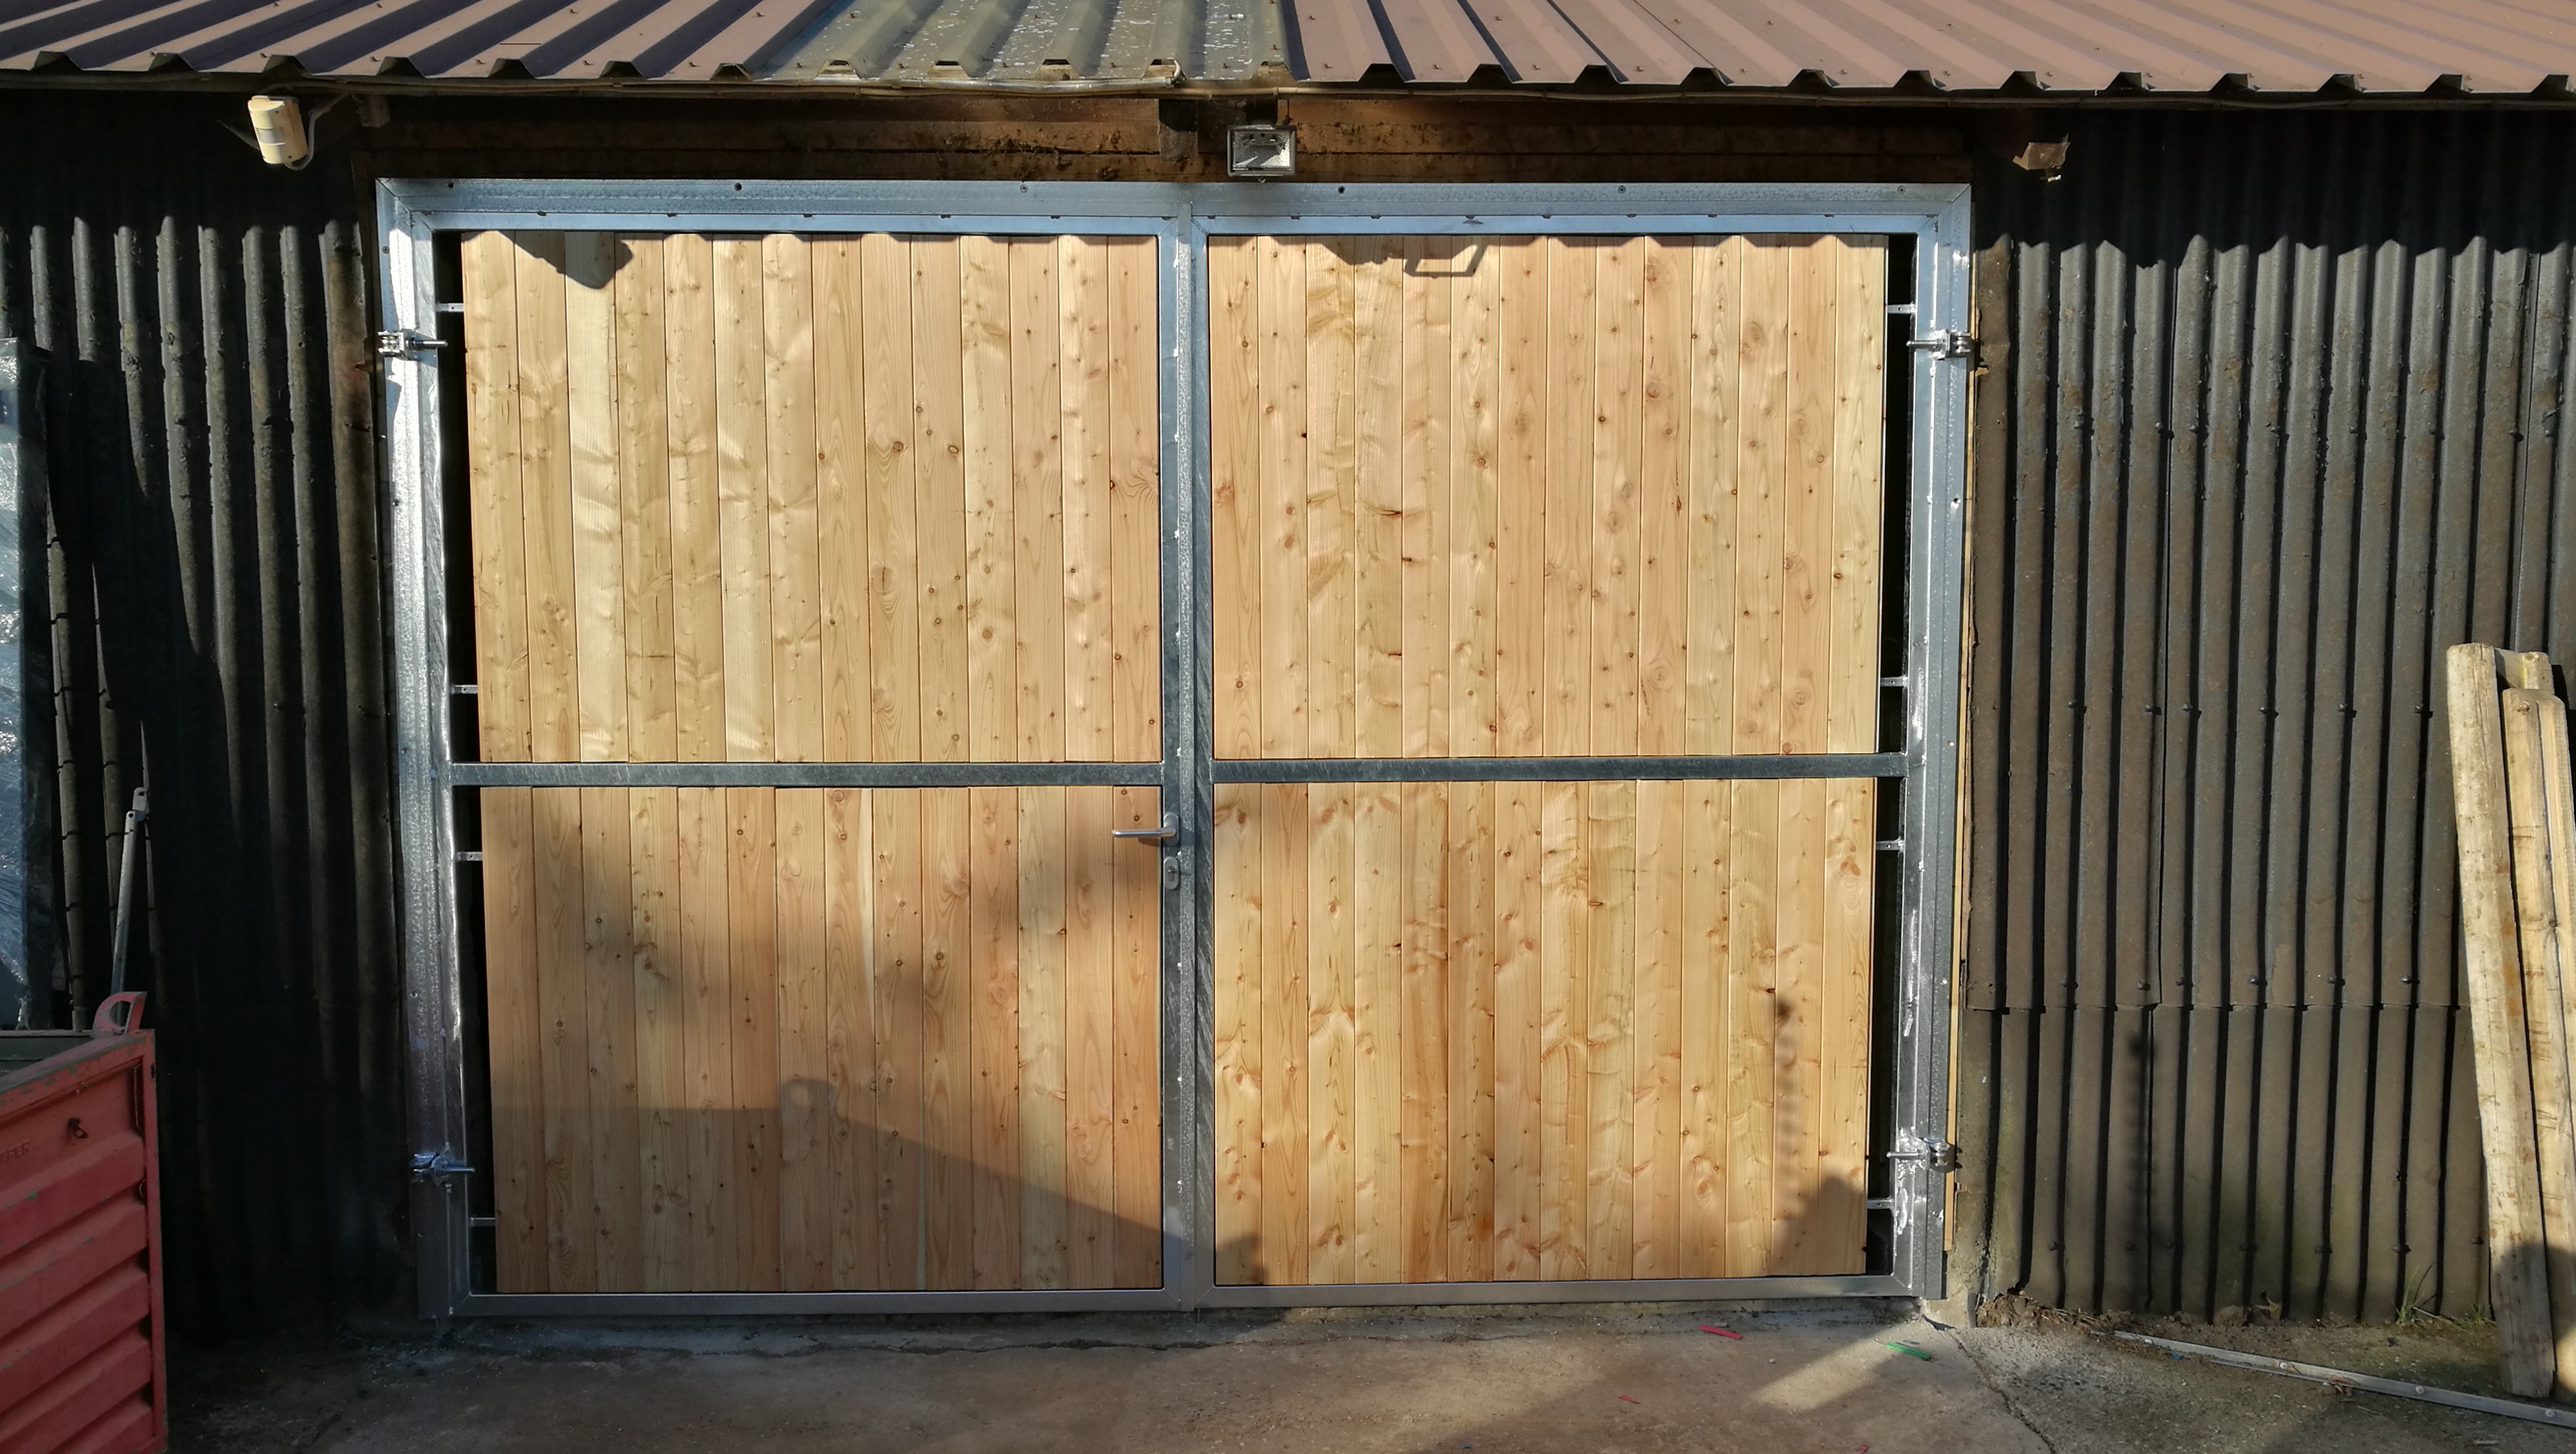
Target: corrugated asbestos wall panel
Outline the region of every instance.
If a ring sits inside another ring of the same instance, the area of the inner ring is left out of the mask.
[[[2567,410],[2576,127],[2566,115],[2091,115],[2075,124],[2068,172],[2054,183],[1990,162],[1978,177],[1980,379],[1976,396],[1969,913],[1958,1086],[1963,1145],[1954,1242],[1965,1284],[2081,1309],[2194,1310],[2277,1301],[2292,1315],[2388,1319],[2411,1307],[2464,1315],[2484,1308],[2483,1190],[2457,966],[2448,768],[2434,667],[2445,645],[2475,638],[2576,658],[2576,501],[2561,433]]]
[[[2567,369],[2576,121],[2539,113],[2369,115],[2093,115],[2076,126],[2070,173],[2053,184],[1996,164],[1981,172],[1970,832],[1955,1244],[1970,1282],[2082,1308],[2199,1309],[2276,1298],[2292,1313],[2475,1312],[2484,1302],[2479,1159],[2455,969],[2447,773],[2430,674],[2440,646],[2477,636],[2576,658],[2576,493],[2558,443]],[[404,1156],[366,291],[371,226],[344,174],[271,172],[224,132],[234,100],[0,96],[0,123],[55,140],[0,157],[0,327],[50,349],[68,994],[90,1002],[104,972],[119,821],[149,743],[155,790],[151,910],[138,964],[162,1034],[171,1310],[182,1329],[222,1332],[313,1311],[404,1302]]]
[[[222,130],[239,101],[0,96],[0,128],[47,142],[14,147],[0,164],[0,334],[26,337],[48,352],[62,845],[62,997],[87,1008],[103,990],[123,812],[150,759],[150,916],[136,934],[136,973],[160,1032],[169,1310],[180,1329],[212,1334],[336,1308],[383,1305],[403,1290],[404,1145],[378,574],[371,360],[364,349],[370,255],[345,172],[280,173]]]

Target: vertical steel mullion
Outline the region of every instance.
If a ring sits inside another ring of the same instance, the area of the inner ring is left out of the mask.
[[[1163,721],[1164,735],[1162,810],[1178,824],[1179,834],[1163,846],[1162,928],[1164,992],[1160,1023],[1163,1102],[1163,1287],[1183,1309],[1203,1302],[1212,1269],[1212,1127],[1207,1090],[1210,976],[1207,956],[1205,847],[1211,804],[1204,703],[1210,690],[1205,643],[1203,515],[1199,482],[1201,422],[1195,337],[1197,254],[1185,212],[1176,212],[1158,237],[1158,317],[1163,445],[1160,485]]]
[[[1914,506],[1908,553],[1907,772],[1902,818],[1901,954],[1894,1106],[1898,1158],[1892,1167],[1893,1273],[1919,1298],[1946,1295],[1941,1209],[1944,1175],[1932,1152],[1948,1142],[1947,1054],[1953,938],[1964,519],[1967,363],[1917,351],[1912,361]],[[1967,200],[1964,192],[1917,234],[1917,330],[1967,331]]]
[[[1183,833],[1177,851],[1182,861],[1188,934],[1185,959],[1178,962],[1188,987],[1187,1020],[1175,1037],[1187,1058],[1191,1091],[1186,1113],[1184,1267],[1176,1285],[1184,1308],[1205,1304],[1214,1290],[1216,1260],[1213,1077],[1212,843],[1213,795],[1211,575],[1206,468],[1209,432],[1206,238],[1184,199],[1169,276],[1174,321],[1169,359],[1175,382],[1178,467],[1172,477],[1178,516],[1174,545],[1184,568],[1175,588],[1185,624],[1174,633],[1188,705],[1185,758]]]
[[[448,766],[451,756],[445,688],[447,649],[443,575],[442,469],[438,368],[433,358],[413,355],[385,359],[383,388],[391,537],[388,550],[396,795],[402,904],[406,1034],[413,1152],[412,1223],[422,1312],[446,1318],[470,1289],[467,1188],[442,1168],[463,1165],[468,1145],[461,980],[457,957],[454,840]],[[436,310],[432,236],[427,220],[380,189],[381,281],[386,328],[435,335]]]

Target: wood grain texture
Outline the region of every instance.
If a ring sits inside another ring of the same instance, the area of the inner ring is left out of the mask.
[[[968,791],[929,792],[918,796],[919,857],[924,908],[921,956],[924,1087],[921,1136],[923,1175],[921,1255],[926,1287],[964,1290],[974,1283],[976,1164],[973,944],[977,908],[973,808]],[[891,856],[886,834],[879,833],[880,863]]]
[[[715,310],[712,243],[704,236],[680,235],[666,239],[663,250],[666,354],[666,461],[672,568],[673,757],[683,761],[723,760],[725,753],[725,695],[722,572],[720,559],[715,380]]]
[[[1106,350],[1110,640],[1114,713],[1112,754],[1122,760],[1151,760],[1161,752],[1160,505],[1162,435],[1156,242],[1136,237],[1103,243],[1109,322]]]
[[[1068,655],[1068,623],[1065,432],[1082,422],[1064,393],[1063,328],[1055,239],[1016,241],[1009,245],[1010,469],[1012,495],[1010,567],[1014,575],[1012,756],[1025,761],[1061,761],[1065,754]]]
[[[1870,1041],[1868,782],[1820,780],[1809,812],[1775,782],[1647,782],[1220,785],[1216,849],[1219,1281],[1234,1284],[1748,1276],[1859,1271],[1865,1227],[1868,1067],[1840,1050]]]
[[[1260,789],[1261,881],[1260,955],[1262,1067],[1260,1125],[1262,1193],[1257,1262],[1261,1282],[1292,1284],[1308,1281],[1308,1065],[1307,1056],[1308,990],[1307,884],[1309,877],[1307,790],[1294,785],[1265,785]]]
[[[671,520],[664,238],[631,235],[617,239],[613,301],[615,423],[617,443],[619,581],[623,592],[620,627],[625,680],[625,750],[639,760],[672,760],[677,755],[673,661],[673,551]]]
[[[1159,754],[1160,393],[1151,240],[540,234],[468,238],[468,464],[484,756],[560,760],[1150,760]],[[1210,246],[1215,732],[1220,757],[1860,751],[1876,744],[1884,249],[1876,238],[1271,239]],[[493,1035],[503,1266],[523,1289],[1138,1286],[1160,1278],[1159,901],[1152,851],[1107,836],[1155,820],[1152,792],[1126,789],[733,790],[487,792],[484,834],[519,877],[484,903],[496,984],[527,1016]],[[1215,824],[1218,1277],[1228,1283],[1716,1276],[1857,1269],[1865,1217],[1873,788],[1866,782],[1678,783],[1226,786]],[[497,1090],[521,1102],[515,1173]]]
[[[1160,1268],[1159,921],[1154,853],[1108,837],[1113,822],[1154,817],[1152,790],[1099,788],[881,789],[486,789],[481,798],[485,863],[499,876],[483,907],[492,1000],[497,1274],[501,1291],[729,1291],[1158,1285]]]
[[[1451,783],[1406,783],[1399,788],[1403,828],[1401,854],[1396,869],[1403,905],[1398,1062],[1400,1079],[1399,1150],[1402,1281],[1449,1281],[1448,1121],[1453,1105],[1448,1079],[1450,942],[1448,860]]]
[[[1586,239],[1290,238],[1219,240],[1209,250],[1216,750],[1219,758],[1865,751],[1875,745],[1884,368],[1885,239],[1865,236]]]
[[[494,1169],[496,1278],[502,1291],[544,1291],[551,1283],[546,1252],[548,1217],[544,1179],[542,1049],[534,895],[534,829],[529,788],[498,788],[480,794],[483,851],[484,965],[492,1067],[490,1081]]]
[[[594,1197],[590,1081],[592,1035],[585,970],[583,858],[580,791],[533,792],[530,836],[539,1064],[535,1080],[541,1092],[542,1183],[547,1210],[546,1261],[549,1288],[556,1291],[583,1292],[598,1289],[598,1208]]]
[[[2564,986],[2569,967],[2562,959],[2557,849],[2568,831],[2557,822],[2572,811],[2570,803],[2552,794],[2551,724],[2565,724],[2566,707],[2546,686],[2502,691],[2500,708],[2514,896],[2526,1019],[2528,1061],[2558,1388],[2563,1391],[2576,1358],[2576,1083],[2576,1048],[2568,1044]],[[2548,682],[2546,661],[2522,674],[2525,681]]]
[[[827,803],[824,791],[782,793],[774,798],[774,1073],[777,1081],[778,1285],[789,1291],[822,1291],[834,1286],[835,1211],[838,1204],[834,1159],[839,1102],[832,1074],[831,982],[828,949]],[[614,790],[590,790],[605,796],[623,796]]]
[[[683,1070],[687,1090],[681,1122],[687,1163],[683,1196],[690,1220],[685,1276],[688,1291],[716,1290],[745,1285],[731,1234],[740,1216],[730,1150],[734,1128],[731,1018],[727,1001],[730,990],[726,844],[729,839],[722,788],[676,789],[676,914],[680,943],[679,963]]]
[[[481,232],[465,241],[469,513],[474,542],[475,666],[485,759],[544,761],[1152,761],[1160,752],[1159,501],[1161,415],[1152,239],[737,236]]]
[[[828,761],[871,757],[877,699],[876,674],[872,660],[873,577],[871,506],[875,429],[869,410],[865,238],[818,239],[812,250],[814,441],[814,565],[819,617],[821,733],[818,756]]]
[[[967,572],[967,492],[964,383],[966,322],[961,304],[961,247],[916,238],[909,243],[913,393],[909,401],[915,516],[916,573],[908,583],[899,563],[888,561],[887,591],[900,591],[910,584],[917,600],[920,754],[926,761],[964,761],[969,757],[968,706],[970,606]],[[897,393],[887,407],[900,410],[906,401]]]
[[[1111,1073],[1113,1078],[1114,1247],[1111,1262],[1112,1286],[1157,1286],[1161,1284],[1164,1169],[1161,1156],[1160,1067],[1161,987],[1160,855],[1137,844],[1112,849],[1108,869],[1112,931]],[[1111,789],[1112,812],[1117,828],[1140,829],[1159,823],[1159,793],[1145,788]]]
[[[1355,1282],[1353,1154],[1354,927],[1351,888],[1353,785],[1316,785],[1308,790],[1308,861],[1306,925],[1308,940],[1306,1034],[1307,1093],[1308,1272],[1313,1282]]]
[[[1402,874],[1403,811],[1400,787],[1380,783],[1353,785],[1350,866],[1354,947],[1352,1003],[1353,1277],[1358,1282],[1392,1282],[1402,1280],[1402,972],[1404,951]],[[1225,882],[1224,859],[1219,859],[1219,882]]]
[[[2535,1140],[2521,952],[2515,911],[2510,821],[2499,691],[2505,686],[2494,649],[2474,644],[2451,647],[2445,665],[2459,867],[2464,986],[2469,1000],[2480,1129],[2485,1154],[2491,1297],[2508,1388],[2521,1397],[2544,1397],[2556,1378],[2538,1147]]]
[[[969,1143],[952,1151],[972,1158],[970,1286],[988,1290],[1016,1286],[1024,1252],[1021,1233],[1021,1054],[1020,1035],[1022,947],[1018,790],[1011,788],[968,789],[971,842],[967,952],[971,1133]]]
[[[824,757],[825,720],[836,714],[827,698],[824,580],[843,566],[843,560],[826,561],[822,553],[818,415],[825,402],[816,389],[813,251],[804,238],[775,234],[762,240],[763,368],[767,417],[765,478],[771,664],[773,753],[781,761],[818,761]],[[855,413],[843,395],[831,407],[836,421]]]
[[[1086,787],[1063,790],[1057,827],[1065,843],[1098,843],[1102,849],[1065,857],[1056,869],[1062,885],[1061,1078],[1064,1168],[1062,1186],[1063,1285],[1074,1287],[1114,1287],[1116,1188],[1115,986],[1113,875],[1114,788]],[[1130,856],[1150,856],[1152,850],[1129,844]],[[1049,795],[1037,789],[1036,801]]]
[[[682,1291],[687,1285],[689,1235],[686,1028],[687,1005],[680,968],[678,795],[674,788],[640,790],[627,795],[630,947],[634,986],[639,1137],[637,1193],[642,1224],[640,1285],[648,1291]]]
[[[1028,1286],[1065,1287],[1068,1225],[1065,1206],[1069,1151],[1067,1084],[1068,881],[1062,857],[1041,851],[1017,852],[1018,1012],[1013,1029],[1017,1055],[1020,1229],[1019,1276]],[[1062,843],[1065,829],[1065,789],[1016,788],[1018,823],[1014,844]]]
[[[1542,1137],[1540,999],[1540,784],[1495,784],[1493,1038],[1494,1165],[1493,1178],[1494,1277],[1499,1280],[1536,1280],[1541,1274],[1540,1192],[1544,1150]]]
[[[2554,922],[2555,955],[2560,974],[2554,989],[2557,1017],[2551,1028],[2563,1054],[2576,1047],[2576,986],[2569,983],[2576,970],[2576,763],[2571,763],[2568,720],[2564,702],[2547,694],[2548,670],[2544,662],[2525,679],[2537,679],[2542,698],[2531,708],[2538,721],[2548,878],[2548,910]],[[2576,1372],[2576,1319],[2567,1312],[2569,1298],[2576,1295],[2576,1276],[2560,1282],[2566,1264],[2554,1254],[2551,1268],[2554,1330],[2556,1335],[2558,1383],[2562,1398]],[[2570,1063],[2567,1075],[2568,1112],[2562,1124],[2576,1125],[2576,1063]],[[2576,1236],[2561,1242],[2553,1229],[2552,1252],[2576,1248]]]
[[[714,366],[718,577],[725,759],[736,761],[775,760],[774,644],[772,636],[768,470],[771,402],[768,398],[763,243],[756,238],[720,237],[713,242]]]
[[[622,451],[617,396],[619,351],[614,306],[617,239],[605,233],[573,233],[565,237],[564,270],[566,333],[565,379],[570,503],[571,624],[575,651],[576,738],[579,755],[586,761],[618,760],[628,754],[623,521],[627,502],[619,477]]]
[[[861,1209],[866,1222],[846,1275],[870,1286],[918,1288],[928,1286],[930,1151],[943,1140],[931,1109],[932,1044],[929,906],[939,889],[921,794],[851,794],[867,835],[866,892],[874,916],[852,932],[866,935],[865,991],[870,1039],[872,1118],[863,1130],[874,1143],[866,1165],[871,1176]]]
[[[959,260],[962,366],[959,400],[964,552],[965,741],[968,761],[1007,761],[1019,755],[1018,566],[1014,514],[1021,501],[1014,484],[1013,334],[1009,244],[999,239],[971,236],[959,240]]]
[[[527,646],[524,597],[525,551],[518,501],[522,487],[518,403],[516,247],[509,233],[490,231],[470,235],[460,242],[465,336],[469,530],[473,536],[474,662],[481,757],[491,761],[525,761],[528,755]]]
[[[1216,787],[1211,842],[1218,868],[1213,895],[1212,945],[1217,978],[1213,1009],[1213,1064],[1216,1264],[1218,1281],[1238,1285],[1262,1282],[1263,1178],[1263,896],[1262,791],[1257,785],[1226,784]]]
[[[1879,238],[1269,239],[1211,247],[1216,665],[1219,757],[1860,752],[1875,746],[1885,249]],[[1859,1269],[1866,1218],[1875,787],[1867,782],[1612,782],[1221,787],[1215,842],[1221,1281],[1231,1283],[1741,1276]]]
[[[575,760],[579,749],[578,667],[574,617],[579,589],[574,572],[570,398],[564,234],[553,232],[518,233],[515,278],[519,488],[518,499],[524,555],[520,585],[526,634],[530,758],[542,761]]]
[[[1255,575],[1260,559],[1262,507],[1259,330],[1252,242],[1242,239],[1217,239],[1207,249],[1211,335],[1209,348],[1210,490],[1209,550],[1213,600],[1221,605],[1209,617],[1216,664],[1212,710],[1214,736],[1219,756],[1254,757],[1262,752],[1260,651],[1262,611],[1267,590]]]
[[[1160,398],[1152,240],[531,234],[466,239],[469,502],[482,757],[542,761],[1154,760],[1160,753]],[[494,1000],[504,1285],[514,1290],[1151,1286],[1160,1270],[1159,891],[1150,850],[1112,850],[1111,824],[1154,820],[1153,793],[1135,790],[822,791],[739,789],[494,791],[484,802],[501,888],[484,903]]]
[[[781,1054],[778,1039],[778,877],[777,792],[761,788],[726,788],[724,794],[727,955],[726,1033],[729,1041],[730,1089],[727,1100],[733,1257],[735,1272],[751,1290],[776,1290],[782,1286],[780,1216],[783,1188],[780,1173]]]
[[[582,945],[579,974],[586,1005],[589,1146],[595,1274],[602,1286],[638,1286],[644,1281],[641,1109],[630,865],[631,843],[628,794],[618,789],[586,789],[581,791]]]

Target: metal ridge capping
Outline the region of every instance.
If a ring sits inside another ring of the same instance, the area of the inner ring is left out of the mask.
[[[1028,0],[499,0],[0,0],[0,70],[583,81],[859,82],[1019,89],[1213,82],[1565,85],[1604,79],[1619,86],[1989,92],[2011,87],[2080,95],[2119,89],[2182,95],[2232,89],[2267,94],[2563,96],[2576,65],[2576,16],[2534,0],[1936,0]]]

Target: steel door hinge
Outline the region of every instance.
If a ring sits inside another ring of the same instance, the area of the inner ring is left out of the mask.
[[[1960,1147],[1945,1140],[1926,1140],[1908,1135],[1901,1139],[1897,1148],[1889,1153],[1891,1160],[1918,1160],[1924,1162],[1929,1171],[1947,1175],[1959,1170]]]
[[[1974,360],[1976,349],[1976,339],[1965,331],[1943,329],[1930,331],[1925,336],[1907,341],[1907,348],[1926,351],[1935,359]]]
[[[415,1178],[464,1175],[472,1173],[474,1169],[443,1152],[419,1152],[412,1158],[411,1171]]]
[[[444,349],[448,345],[443,341],[410,329],[380,331],[375,336],[375,351],[382,358],[408,358],[425,351]]]

